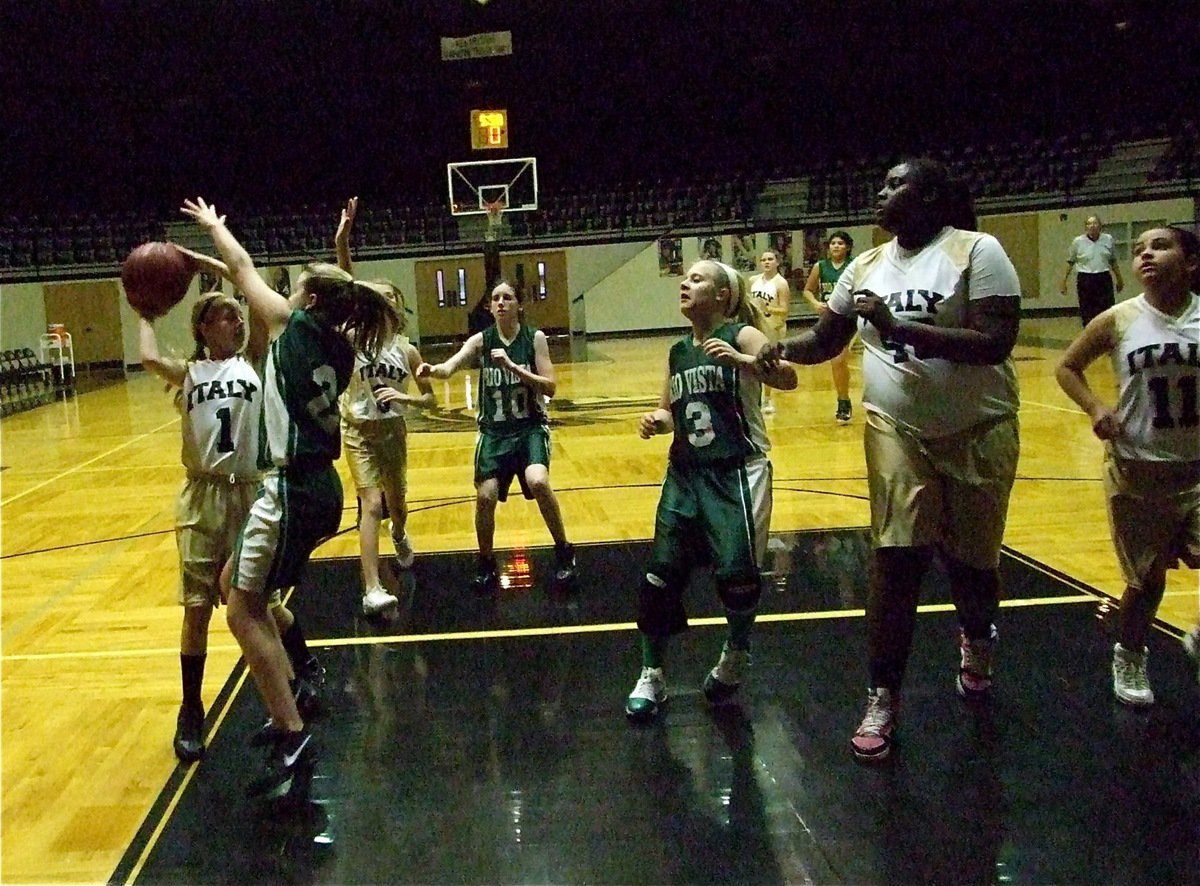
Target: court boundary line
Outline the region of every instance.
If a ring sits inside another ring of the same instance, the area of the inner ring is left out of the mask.
[[[181,776],[179,765],[151,807],[109,880],[109,886],[133,886],[170,821],[198,767],[188,763]],[[309,641],[308,646],[315,648],[359,647],[386,644],[520,638],[637,630],[636,621],[587,625],[565,625],[537,628],[520,628],[431,634],[333,638]],[[1033,558],[1003,547],[1002,551],[1023,565],[1071,587],[1077,593],[1051,597],[1006,599],[999,602],[1001,608],[1010,609],[1103,602],[1112,600],[1108,595]],[[220,712],[208,733],[209,744],[231,710],[249,675],[243,659],[239,658],[232,673],[214,702],[214,707],[220,704]],[[756,618],[757,623],[784,623],[859,618],[865,618],[865,608],[809,612],[771,613]],[[727,623],[724,615],[689,619],[689,626],[703,627],[722,626]],[[953,603],[918,605],[918,614],[945,613],[955,611]],[[321,562],[356,561],[355,557],[330,557]],[[1157,618],[1154,625],[1175,636],[1173,626],[1164,626]],[[845,531],[836,529],[797,530],[806,533]],[[127,875],[123,873],[132,855],[137,857]],[[585,543],[590,544],[630,543],[626,541]],[[139,849],[139,839],[146,840]]]

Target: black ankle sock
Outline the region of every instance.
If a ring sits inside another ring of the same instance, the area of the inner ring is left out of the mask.
[[[297,619],[293,618],[292,624],[282,636],[281,640],[291,662],[294,671],[299,671],[311,656]]]
[[[207,654],[191,655],[181,653],[180,657],[183,695],[183,703],[188,706],[203,707],[201,690]]]

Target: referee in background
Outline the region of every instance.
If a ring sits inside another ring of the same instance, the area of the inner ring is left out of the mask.
[[[1092,318],[1114,304],[1114,276],[1116,292],[1124,289],[1112,235],[1101,232],[1101,220],[1095,215],[1087,217],[1085,224],[1085,233],[1076,237],[1071,244],[1067,259],[1067,268],[1060,290],[1065,295],[1072,268],[1077,271],[1077,289],[1080,317],[1085,328]]]

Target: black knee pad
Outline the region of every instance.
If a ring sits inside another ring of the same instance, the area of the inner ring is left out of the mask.
[[[687,616],[682,604],[682,586],[679,582],[661,579],[653,573],[648,573],[640,589],[639,596],[639,607],[637,623],[640,631],[652,637],[665,637],[680,633],[687,628]]]
[[[756,609],[761,597],[761,578],[757,575],[722,579],[718,579],[718,594],[725,608],[729,611],[740,614],[750,613]]]

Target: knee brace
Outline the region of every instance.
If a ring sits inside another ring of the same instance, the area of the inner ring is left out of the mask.
[[[652,637],[668,637],[686,630],[687,626],[687,616],[682,604],[682,585],[676,581],[665,580],[653,573],[647,573],[639,593],[639,606],[637,623],[640,631]]]
[[[747,614],[752,612],[757,608],[761,595],[761,578],[758,574],[751,576],[742,576],[731,578],[722,578],[718,580],[717,587],[719,598],[726,609],[731,612],[739,614]]]

